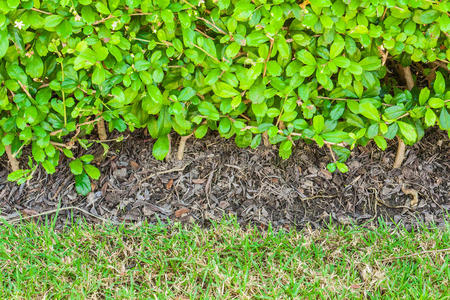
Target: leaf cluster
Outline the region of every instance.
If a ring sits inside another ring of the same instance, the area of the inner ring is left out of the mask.
[[[386,148],[387,140],[399,136],[408,144],[416,143],[423,135],[426,128],[438,125],[443,130],[450,130],[450,99],[448,70],[450,21],[448,1],[406,0],[318,0],[299,3],[294,0],[61,0],[38,1],[0,0],[0,157],[8,146],[19,158],[24,148],[30,146],[29,169],[12,173],[9,179],[24,182],[37,165],[42,165],[48,173],[54,173],[62,154],[72,159],[71,168],[78,180],[88,187],[89,178],[99,177],[88,161],[73,157],[71,150],[75,143],[87,148],[93,143],[86,138],[99,120],[105,120],[110,132],[147,128],[150,135],[157,140],[152,153],[158,159],[163,159],[169,151],[168,134],[174,131],[181,135],[193,134],[201,139],[211,129],[225,138],[234,138],[239,147],[257,148],[265,134],[271,144],[280,144],[280,157],[288,158],[295,142],[301,139],[329,146],[337,157],[328,167],[330,171],[347,169],[344,163],[353,147],[374,141],[382,150]],[[419,64],[425,76],[435,78],[430,84],[418,85],[409,92],[388,66]]]

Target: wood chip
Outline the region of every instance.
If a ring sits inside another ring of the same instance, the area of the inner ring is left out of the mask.
[[[179,218],[189,213],[190,211],[191,210],[185,207],[183,207],[181,208],[176,211],[175,212],[175,217],[178,218]]]
[[[202,184],[206,182],[206,179],[204,178],[196,178],[198,179],[194,179],[191,181],[195,184]]]
[[[174,180],[172,179],[170,179],[166,185],[166,189],[169,190],[172,188]]]
[[[139,165],[138,163],[134,161],[130,161],[130,166],[131,164],[132,169],[136,171],[139,170]]]

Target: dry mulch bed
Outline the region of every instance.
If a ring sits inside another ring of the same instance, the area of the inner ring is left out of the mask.
[[[152,141],[142,133],[135,133],[123,142],[114,144],[105,158],[101,159],[103,150],[100,144],[88,151],[97,156],[102,178],[92,186],[94,191],[86,197],[78,196],[75,191],[74,180],[65,162],[55,174],[50,176],[39,168],[31,181],[21,186],[7,182],[6,160],[0,160],[0,214],[8,219],[40,213],[60,207],[77,206],[95,215],[118,222],[165,221],[169,218],[177,221],[207,225],[213,220],[219,220],[225,215],[235,215],[240,224],[256,224],[265,229],[270,222],[275,227],[303,227],[307,224],[317,228],[332,221],[342,224],[376,222],[380,216],[390,223],[402,223],[408,228],[420,222],[442,224],[450,208],[450,141],[444,132],[432,130],[417,144],[408,148],[403,166],[399,169],[392,169],[396,149],[393,143],[386,152],[379,151],[373,144],[356,149],[348,161],[350,171],[346,174],[331,174],[326,169],[326,165],[331,159],[326,149],[300,142],[289,160],[279,159],[276,148],[238,149],[233,142],[211,135],[201,140],[188,139],[183,161],[176,161],[174,153],[173,159],[166,162],[156,161],[151,154]],[[59,218],[63,223],[69,221],[71,214],[85,217],[93,223],[100,220],[76,210],[59,212]]]

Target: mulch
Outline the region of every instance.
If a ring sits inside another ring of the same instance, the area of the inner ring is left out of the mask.
[[[226,215],[234,215],[240,224],[255,224],[265,229],[270,224],[276,228],[305,227],[319,228],[332,222],[346,225],[352,223],[377,224],[381,216],[388,224],[402,224],[410,229],[419,223],[433,223],[443,225],[450,209],[450,142],[444,131],[432,130],[417,144],[408,148],[402,168],[392,169],[396,148],[395,142],[384,152],[377,149],[373,144],[355,149],[347,163],[350,170],[347,174],[329,173],[325,165],[332,160],[326,148],[322,149],[313,144],[300,143],[296,146],[290,159],[286,160],[279,158],[275,147],[260,147],[256,149],[239,149],[233,142],[211,134],[200,140],[192,138],[187,141],[184,158],[181,162],[175,159],[175,150],[168,161],[158,161],[153,158],[151,152],[153,141],[142,132],[136,132],[123,142],[112,144],[109,153],[102,159],[103,149],[99,144],[87,151],[97,156],[96,162],[102,173],[101,179],[93,184],[93,191],[86,198],[75,193],[74,181],[66,162],[62,162],[55,175],[48,175],[39,167],[32,180],[20,186],[7,181],[7,163],[4,158],[0,160],[0,214],[8,220],[38,214],[60,207],[77,207],[90,213],[86,214],[79,210],[65,210],[58,214],[59,223],[64,224],[82,217],[93,223],[102,222],[96,216],[116,222],[138,223],[146,221],[151,223],[170,220],[207,226],[213,221],[219,221]],[[172,140],[176,147],[178,137],[173,136]]]

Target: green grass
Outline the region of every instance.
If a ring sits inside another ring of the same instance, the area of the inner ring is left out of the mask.
[[[424,228],[411,232],[401,229],[390,229],[382,224],[379,228],[367,229],[359,227],[332,227],[318,231],[262,232],[252,228],[244,230],[231,221],[225,221],[206,230],[196,227],[188,229],[180,225],[162,226],[143,225],[134,229],[110,226],[73,225],[60,232],[53,231],[53,224],[41,225],[26,223],[15,225],[4,223],[0,226],[0,294],[2,299],[27,298],[55,298],[96,299],[100,298],[217,299],[236,298],[240,299],[331,298],[358,298],[373,297],[378,298],[449,299],[450,255],[448,251],[423,252],[429,250],[445,249],[450,247],[450,224],[443,228]],[[411,255],[415,256],[389,260],[383,259]]]

